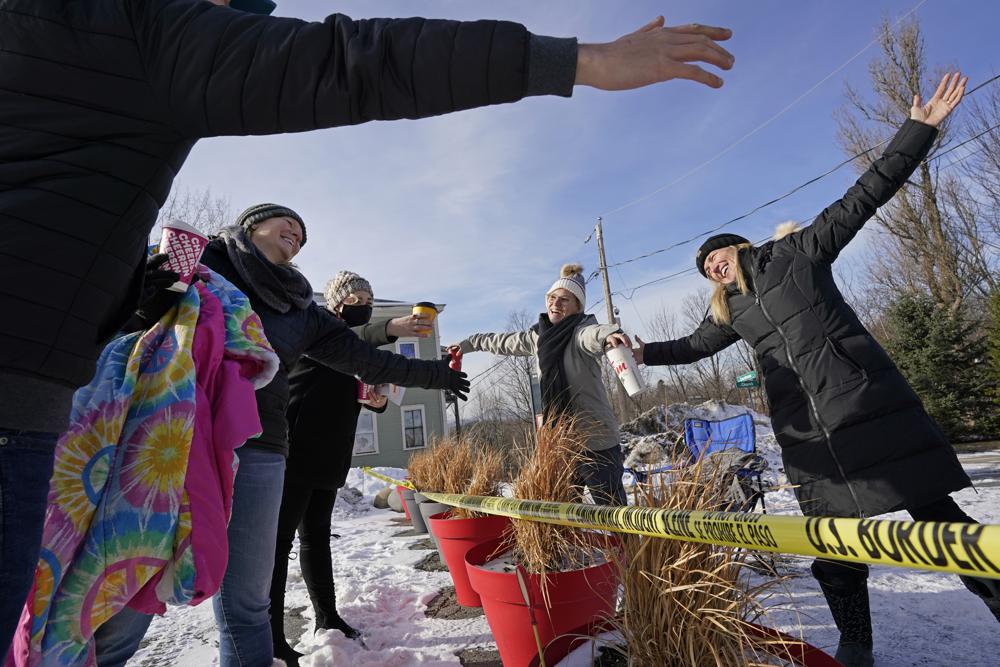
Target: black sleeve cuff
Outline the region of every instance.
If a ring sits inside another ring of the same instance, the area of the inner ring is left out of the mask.
[[[571,96],[576,77],[578,47],[576,38],[557,38],[531,34],[529,38],[528,53],[528,81],[525,96],[556,95],[567,97]]]
[[[938,133],[938,129],[916,120],[907,119],[884,151],[885,155],[896,152],[903,152],[910,155],[918,156],[922,159],[929,151]]]
[[[643,362],[645,366],[667,365],[663,355],[664,343],[651,342],[653,343],[646,343],[643,349]]]

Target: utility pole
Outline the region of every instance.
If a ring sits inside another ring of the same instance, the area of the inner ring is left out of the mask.
[[[608,320],[609,324],[621,324],[619,319],[616,315],[612,300],[608,270],[603,237],[603,220],[599,216],[595,232],[596,239],[599,256],[599,269],[601,274]],[[615,378],[612,391],[619,408],[619,417],[624,421],[627,411],[627,399],[621,384]]]
[[[596,228],[596,239],[599,256],[599,268],[602,278],[604,294],[609,324],[621,324],[616,316],[612,300],[603,236],[603,221],[599,216]]]
[[[453,400],[454,420],[455,420],[456,436],[460,440],[462,431],[459,410],[458,401],[457,403],[457,397]]]

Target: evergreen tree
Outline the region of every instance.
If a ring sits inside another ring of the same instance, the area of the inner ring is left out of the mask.
[[[1000,289],[993,291],[987,303],[988,316],[986,341],[989,364],[989,371],[991,384],[990,393],[996,404],[998,412],[1000,412]]]
[[[951,439],[992,434],[997,421],[997,404],[993,393],[996,387],[987,353],[987,339],[977,333],[975,324],[966,321],[961,312],[953,313],[935,303],[930,296],[921,294],[906,294],[891,305],[886,314],[891,336],[887,343],[887,351],[923,402],[928,412]]]

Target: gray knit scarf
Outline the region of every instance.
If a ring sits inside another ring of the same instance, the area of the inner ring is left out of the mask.
[[[224,227],[217,236],[226,244],[227,253],[237,272],[259,299],[269,307],[283,314],[294,308],[301,309],[307,308],[313,301],[313,292],[310,284],[303,274],[292,266],[275,264],[268,260],[253,243],[243,227],[233,226]]]

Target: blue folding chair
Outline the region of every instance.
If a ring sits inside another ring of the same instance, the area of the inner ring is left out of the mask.
[[[735,511],[752,511],[759,501],[764,508],[764,486],[761,473],[767,468],[766,460],[756,453],[756,442],[753,418],[749,412],[734,417],[717,421],[694,419],[685,419],[685,442],[694,462],[711,455],[731,450],[739,450],[746,455],[737,459],[738,463],[731,471],[734,475],[734,481],[732,489],[732,501],[728,509]]]

